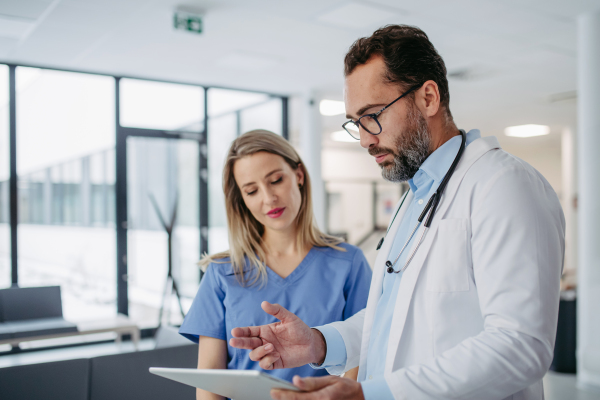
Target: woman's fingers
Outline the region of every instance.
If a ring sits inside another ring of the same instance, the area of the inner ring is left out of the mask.
[[[262,340],[258,338],[231,338],[229,342],[231,346],[236,348],[241,349],[253,350],[259,347],[263,344]]]
[[[258,347],[253,350],[249,353],[249,356],[252,361],[259,361],[265,356],[270,353],[274,350],[274,348],[273,344],[269,343],[266,344],[266,345]]]

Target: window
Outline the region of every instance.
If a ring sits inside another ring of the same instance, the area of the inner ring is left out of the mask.
[[[120,126],[163,130],[175,130],[199,132],[203,130],[204,98],[204,89],[200,87],[132,79],[121,79],[120,84]]]
[[[68,320],[75,321],[116,315],[116,238],[114,225],[115,139],[115,115],[114,78],[94,75],[18,67],[16,71],[17,109],[17,162],[19,205],[18,258],[19,286],[61,285],[64,315]]]
[[[9,66],[0,65],[0,288],[11,286],[10,205],[10,179],[9,114],[11,103],[16,105],[18,236],[18,284],[23,287],[61,285],[64,317],[73,322],[111,317],[117,313],[117,304],[128,304],[129,314],[142,327],[156,328],[168,271],[168,237],[155,208],[167,222],[176,206],[177,217],[172,237],[172,273],[181,294],[184,310],[188,309],[197,290],[201,274],[197,264],[202,251],[213,252],[228,248],[225,210],[221,184],[222,167],[231,141],[245,131],[260,128],[282,133],[282,98],[267,94],[143,80],[16,66],[16,97],[9,99]],[[127,215],[119,235],[127,231],[127,253],[117,255],[116,207],[125,205],[125,198],[117,199],[116,182],[127,171]],[[117,259],[125,261],[127,292],[117,290]],[[181,322],[177,303],[173,297],[164,309],[172,324]],[[205,92],[208,96],[209,122],[205,139]],[[116,81],[119,85],[120,121],[116,120]],[[204,162],[208,162],[208,192],[204,191],[205,177]],[[200,221],[200,215],[209,215],[210,221]],[[210,228],[206,237],[205,227],[208,222]],[[210,248],[203,248],[206,239]],[[210,210],[205,200],[209,196]]]
[[[0,65],[0,288],[10,287],[11,283],[11,260],[10,255],[11,251],[10,232],[9,180],[10,172],[9,130],[9,98],[8,67],[5,65]]]
[[[222,186],[222,176],[224,164],[231,142],[238,136],[250,130],[257,129],[265,129],[281,135],[282,122],[282,103],[281,99],[264,94],[222,89],[209,89],[208,94],[209,125],[208,129],[209,177],[209,214],[210,218],[209,227],[209,254],[229,249],[226,220],[225,201]]]
[[[199,281],[199,268],[197,264],[200,257],[199,218],[199,143],[193,140],[138,137],[129,137],[127,141],[128,175],[128,269],[129,315],[142,327],[154,327],[158,325],[158,318],[166,282],[168,267],[168,236],[161,222],[161,217],[169,225],[176,206],[177,210],[174,230],[172,236],[172,250],[173,274],[181,294],[191,301],[185,301],[187,309],[196,293]],[[170,312],[169,318],[172,323],[181,323],[180,313],[173,296],[165,306],[166,313]]]

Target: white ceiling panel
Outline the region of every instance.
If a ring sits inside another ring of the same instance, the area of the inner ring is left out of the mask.
[[[343,80],[343,58],[349,46],[359,37],[369,35],[379,26],[389,23],[404,23],[418,26],[426,32],[445,60],[451,76],[451,107],[458,121],[466,127],[478,126],[486,132],[500,134],[505,126],[521,123],[542,123],[553,127],[571,125],[575,120],[575,102],[549,102],[548,97],[557,93],[574,91],[576,81],[576,15],[600,7],[600,0],[423,0],[412,2],[400,2],[396,0],[315,0],[295,1],[261,0],[62,0],[57,2],[30,0],[3,0],[0,4],[0,14],[9,14],[35,25],[29,36],[19,42],[17,28],[5,34],[14,38],[0,38],[0,60],[177,81],[185,81],[229,87],[262,90],[285,94],[299,94],[314,90],[341,99]],[[205,10],[204,31],[201,35],[172,29],[173,10],[181,3]]]
[[[52,0],[5,0],[0,2],[0,14],[2,15],[25,19],[38,19],[46,9],[52,2]]]

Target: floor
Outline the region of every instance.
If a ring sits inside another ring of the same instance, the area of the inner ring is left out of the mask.
[[[589,389],[584,390],[584,389],[577,388],[576,375],[574,374],[563,374],[550,371],[547,374],[544,379],[544,384],[545,400],[600,400],[600,387],[597,391]]]

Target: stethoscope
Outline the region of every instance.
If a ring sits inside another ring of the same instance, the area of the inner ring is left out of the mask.
[[[426,232],[428,231],[445,188],[455,170],[457,165],[460,160],[466,146],[466,131],[460,130],[462,140],[460,148],[454,160],[442,181],[436,191],[430,198],[418,219],[417,223],[405,243],[393,262],[389,260],[385,263],[388,273],[399,273],[404,271],[409,265],[422,242]],[[419,241],[404,265],[400,270],[396,271],[394,267],[403,252],[413,237],[413,236],[426,216],[424,228]],[[408,194],[407,192],[397,210],[385,236],[379,242],[376,249],[380,249],[392,225]]]

